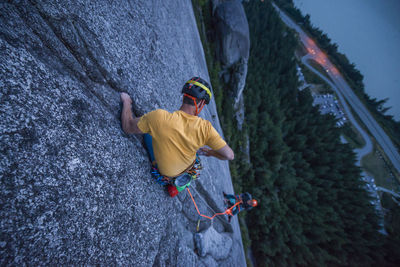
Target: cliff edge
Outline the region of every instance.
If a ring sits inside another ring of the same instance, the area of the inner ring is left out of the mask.
[[[211,222],[203,219],[200,225],[202,242],[206,247],[197,253],[194,241],[198,216],[194,206],[186,191],[171,199],[162,187],[155,183],[150,176],[150,166],[139,136],[127,136],[121,130],[119,117],[120,107],[119,93],[125,91],[131,95],[138,110],[144,113],[160,107],[170,111],[178,109],[181,102],[180,90],[185,81],[192,76],[200,76],[209,80],[207,68],[190,1],[90,1],[84,0],[71,3],[63,1],[11,1],[0,3],[0,141],[1,211],[0,265],[66,265],[183,266],[246,266],[237,219],[229,226],[222,217]],[[223,210],[222,191],[233,192],[228,163],[211,158],[203,158],[204,169],[199,180],[193,184],[193,193],[201,211],[207,215]],[[202,117],[211,121],[216,129],[221,132],[214,101],[202,111]]]

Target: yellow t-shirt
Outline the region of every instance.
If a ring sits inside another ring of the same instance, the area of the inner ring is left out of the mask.
[[[210,122],[199,117],[188,114],[182,111],[177,111],[170,113],[165,110],[159,109],[150,112],[141,117],[138,123],[139,129],[144,133],[149,133],[152,137],[154,154],[160,173],[167,176],[173,177],[179,175],[191,165],[194,161],[199,148],[206,145],[215,150],[221,149],[227,144],[220,136]]]

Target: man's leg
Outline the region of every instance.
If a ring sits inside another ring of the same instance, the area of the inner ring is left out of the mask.
[[[155,160],[153,148],[152,141],[152,136],[149,134],[144,134],[143,136],[145,147],[148,153],[149,158],[153,166],[157,165]]]

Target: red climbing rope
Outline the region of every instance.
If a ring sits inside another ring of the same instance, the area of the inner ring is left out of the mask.
[[[211,220],[217,216],[220,215],[227,215],[225,214],[231,215],[232,213],[232,209],[236,206],[242,203],[242,201],[241,200],[236,203],[231,207],[226,210],[222,213],[216,213],[211,217],[201,214],[193,197],[188,187],[186,188],[192,200],[199,215],[205,218],[207,218]]]

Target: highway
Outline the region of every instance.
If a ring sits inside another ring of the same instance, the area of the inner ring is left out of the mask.
[[[343,98],[347,101],[383,150],[397,171],[400,173],[400,155],[393,144],[390,139],[352,90],[338,70],[330,61],[326,55],[322,52],[311,38],[307,36],[303,30],[292,20],[274,4],[273,4],[281,17],[282,21],[289,27],[295,30],[299,34],[300,40],[307,50],[308,54],[302,58],[302,62],[315,72],[316,70],[306,62],[311,59],[319,63],[331,80],[331,81],[317,72],[316,73],[331,85],[340,98]],[[373,146],[367,134],[363,131],[354,118],[350,119],[351,111],[350,113],[346,104],[346,112],[348,114],[349,118],[363,136],[368,146]],[[345,106],[345,102],[341,99],[340,99],[344,106]]]
[[[366,155],[372,152],[373,148],[372,142],[369,136],[365,131],[359,124],[352,114],[350,109],[345,100],[343,95],[339,93],[334,83],[323,75],[317,70],[308,63],[308,60],[313,58],[307,55],[302,58],[302,63],[308,67],[312,71],[322,79],[336,91],[345,113],[349,120],[358,131],[364,139],[366,144],[361,148],[355,150],[357,157],[357,165],[361,167],[361,159]],[[365,177],[366,175],[364,172],[363,174]]]

